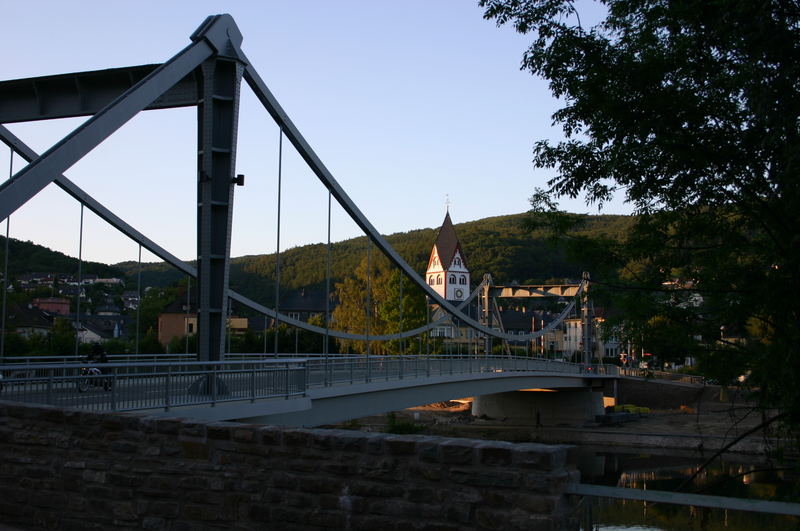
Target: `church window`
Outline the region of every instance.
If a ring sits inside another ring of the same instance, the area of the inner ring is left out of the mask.
[[[456,257],[454,261],[454,262],[456,266],[461,266],[461,259],[457,257]]]
[[[429,285],[434,285],[435,283],[435,279],[433,275],[432,274],[429,278]]]
[[[456,282],[456,277],[454,275],[450,275],[449,280],[449,281],[451,284],[455,284]]]
[[[466,276],[462,275],[461,275],[459,279],[459,284],[464,285],[466,285]]]
[[[442,283],[442,277],[443,276],[439,275],[437,277],[437,285],[441,285]]]

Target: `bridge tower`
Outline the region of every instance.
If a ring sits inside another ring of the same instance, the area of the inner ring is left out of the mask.
[[[448,301],[465,301],[469,295],[470,275],[460,242],[457,236],[448,211],[444,220],[432,249],[426,273],[426,279],[429,285],[440,295]]]

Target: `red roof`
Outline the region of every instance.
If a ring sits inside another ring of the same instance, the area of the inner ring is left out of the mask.
[[[457,236],[448,211],[441,227],[434,245],[436,249],[443,268],[447,268],[451,265],[456,252],[458,250],[461,254],[462,261],[465,268],[468,266],[461,250],[460,243]]]

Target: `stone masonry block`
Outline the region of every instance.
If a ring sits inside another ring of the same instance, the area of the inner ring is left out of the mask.
[[[318,494],[322,493],[327,494],[336,493],[342,491],[342,481],[334,478],[328,478],[315,475],[309,476],[302,476],[298,478],[298,489],[304,492]]]
[[[331,450],[354,453],[362,453],[366,445],[366,441],[370,438],[372,434],[358,431],[346,430],[328,430],[331,444]]]
[[[182,428],[184,423],[183,419],[177,418],[154,418],[153,424],[158,434],[177,435]]]
[[[183,440],[186,439],[190,439],[205,438],[207,435],[207,423],[201,422],[193,422],[185,421],[180,423],[179,432],[179,439]]]
[[[517,488],[523,484],[523,473],[512,470],[498,470],[490,468],[455,467],[450,469],[448,475],[449,479],[456,483],[479,487],[508,488]]]
[[[567,452],[568,446],[553,446],[535,443],[526,443],[524,444],[517,444],[514,450],[513,462],[517,467],[541,470],[552,470],[563,467],[566,462]]]
[[[223,422],[214,422],[216,423],[211,423],[206,426],[206,432],[208,440],[225,441],[231,440],[232,431],[241,425],[237,423]]]
[[[421,461],[431,463],[440,463],[440,444],[443,439],[436,437],[423,437],[418,440],[416,446],[418,459]]]
[[[285,430],[283,436],[283,445],[288,449],[292,449],[294,452],[310,446],[313,439],[313,434],[311,430],[303,429],[291,428]]]
[[[442,442],[439,447],[441,462],[449,464],[469,464],[473,463],[476,451],[477,441],[466,439],[450,439]]]
[[[513,460],[514,448],[515,444],[499,441],[485,441],[477,444],[476,449],[479,455],[478,462],[483,465],[511,465]]]
[[[260,442],[264,445],[268,445],[270,446],[283,444],[282,443],[284,429],[276,426],[261,426],[257,428],[257,432]]]
[[[242,427],[233,429],[232,434],[232,440],[236,442],[243,443],[255,443],[257,440],[257,426],[244,426]]]
[[[347,483],[350,494],[357,496],[387,498],[400,498],[404,497],[407,491],[407,487],[403,485],[391,484],[355,480]],[[430,497],[419,497],[416,501],[431,501]],[[431,494],[435,492],[430,488]]]
[[[416,449],[417,438],[410,436],[389,436],[384,439],[384,443],[389,453],[393,455],[411,455],[415,453]]]

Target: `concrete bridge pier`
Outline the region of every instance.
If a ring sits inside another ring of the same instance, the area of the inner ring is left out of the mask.
[[[495,419],[504,419],[529,422],[535,425],[581,425],[595,420],[596,416],[604,413],[602,389],[582,388],[567,388],[558,390],[544,389],[529,389],[485,395],[474,397],[472,405],[472,414],[478,417],[484,416]]]

